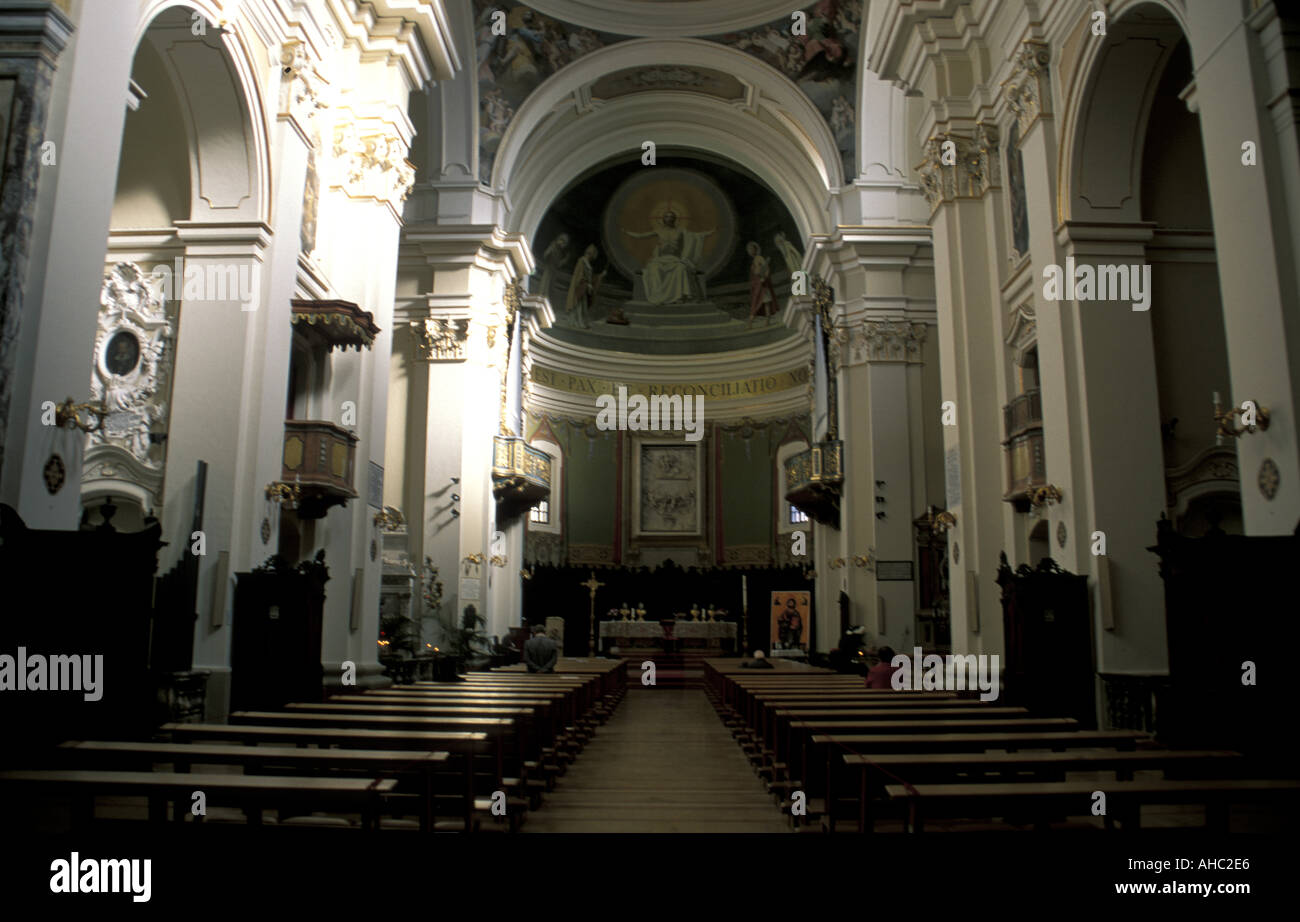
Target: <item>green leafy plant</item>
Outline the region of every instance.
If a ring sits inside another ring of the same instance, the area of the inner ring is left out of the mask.
[[[464,608],[460,627],[453,635],[453,652],[463,666],[472,658],[485,655],[483,651],[487,644],[487,636],[482,630],[486,625],[486,619],[477,613],[476,607],[471,604]]]

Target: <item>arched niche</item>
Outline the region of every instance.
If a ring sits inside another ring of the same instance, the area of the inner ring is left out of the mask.
[[[146,183],[172,186],[149,210],[124,209],[120,214],[126,225],[119,224],[119,208],[115,205],[113,226],[140,226],[136,221],[156,215],[161,206],[174,214],[180,178],[173,176],[176,156],[183,154],[188,175],[188,201],[181,219],[198,222],[269,220],[269,148],[262,96],[248,45],[236,25],[218,25],[224,18],[212,3],[155,0],[142,11],[133,76],[146,96],[128,119],[118,183],[119,197],[125,187],[138,193]],[[141,136],[154,136],[158,146],[142,146],[143,157],[127,159],[128,145],[139,145]],[[195,34],[196,15],[203,23],[201,34]]]
[[[1062,132],[1060,181],[1060,215],[1065,221],[1134,222],[1141,220],[1141,186],[1144,144],[1151,107],[1169,59],[1186,34],[1176,7],[1152,0],[1117,5],[1107,13],[1107,35],[1086,46],[1077,70],[1087,77],[1073,82],[1071,96],[1066,105],[1067,118]]]

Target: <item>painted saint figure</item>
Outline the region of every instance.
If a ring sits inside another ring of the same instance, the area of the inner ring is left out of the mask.
[[[657,237],[658,242],[650,259],[643,268],[642,274],[647,300],[653,304],[683,303],[692,300],[696,295],[694,275],[698,268],[705,239],[715,231],[693,232],[677,227],[677,214],[668,209],[659,220],[659,226],[648,232],[634,232],[623,228],[623,233],[635,239]]]
[[[574,325],[583,329],[590,329],[587,312],[594,306],[596,293],[605,273],[595,274],[594,265],[599,252],[595,245],[589,245],[575,264],[566,301],[566,311],[571,314]]]
[[[788,241],[783,232],[779,231],[775,234],[773,242],[784,261],[788,270],[792,274],[802,268],[803,256],[796,247]]]
[[[753,320],[756,315],[767,316],[767,324],[770,324],[772,315],[776,313],[777,307],[776,297],[771,281],[771,270],[768,260],[762,256],[758,243],[751,240],[746,247],[746,252],[752,259],[749,272],[751,301],[748,327],[752,327]]]
[[[561,233],[546,247],[541,260],[541,270],[538,293],[549,298],[555,278],[569,253],[569,234]]]

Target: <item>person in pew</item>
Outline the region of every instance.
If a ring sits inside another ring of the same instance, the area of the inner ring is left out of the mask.
[[[892,661],[895,655],[894,651],[889,646],[882,646],[876,652],[879,662],[868,671],[865,682],[865,686],[870,689],[891,689],[891,676],[899,667],[893,666]]]
[[[555,641],[546,635],[545,627],[541,624],[534,624],[532,628],[532,636],[524,645],[523,658],[529,673],[552,673],[559,658],[559,649]]]
[[[742,668],[774,669],[773,665],[766,659],[766,654],[761,650],[754,650],[752,658],[741,663]]]

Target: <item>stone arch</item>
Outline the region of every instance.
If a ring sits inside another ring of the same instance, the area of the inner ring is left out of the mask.
[[[843,169],[833,136],[820,113],[791,81],[748,55],[703,40],[634,40],[592,53],[549,79],[521,105],[503,139],[493,166],[492,187],[504,193],[507,208],[506,229],[529,235],[536,229],[550,201],[583,172],[613,156],[640,148],[641,140],[653,140],[658,147],[703,150],[742,165],[773,189],[790,209],[803,235],[830,232],[830,219],[825,207],[830,191],[844,184]],[[635,93],[591,107],[583,91],[609,71],[666,64],[708,68],[733,75],[747,87],[743,101],[727,101],[697,93],[677,91]],[[665,118],[665,97],[672,97],[671,118]]]
[[[1109,14],[1106,39],[1086,45],[1075,74],[1087,76],[1070,82],[1063,108],[1066,114],[1061,135],[1058,210],[1062,221],[1140,221],[1140,185],[1146,129],[1154,97],[1174,49],[1189,35],[1177,6],[1160,0],[1136,0],[1116,5]],[[1118,152],[1127,152],[1122,169],[1115,166]]]
[[[188,170],[188,201],[181,219],[195,222],[269,220],[270,183],[268,127],[264,124],[262,94],[243,24],[225,23],[217,6],[205,0],[153,0],[142,12],[137,26],[136,63],[151,66],[169,81],[165,93],[173,97],[175,113],[180,119]],[[133,164],[123,159],[118,180],[139,181],[138,173],[149,169],[149,163]],[[205,20],[205,34],[195,36],[191,29],[196,14]],[[140,112],[147,112],[150,101],[145,99]],[[113,225],[120,226],[116,206]]]

